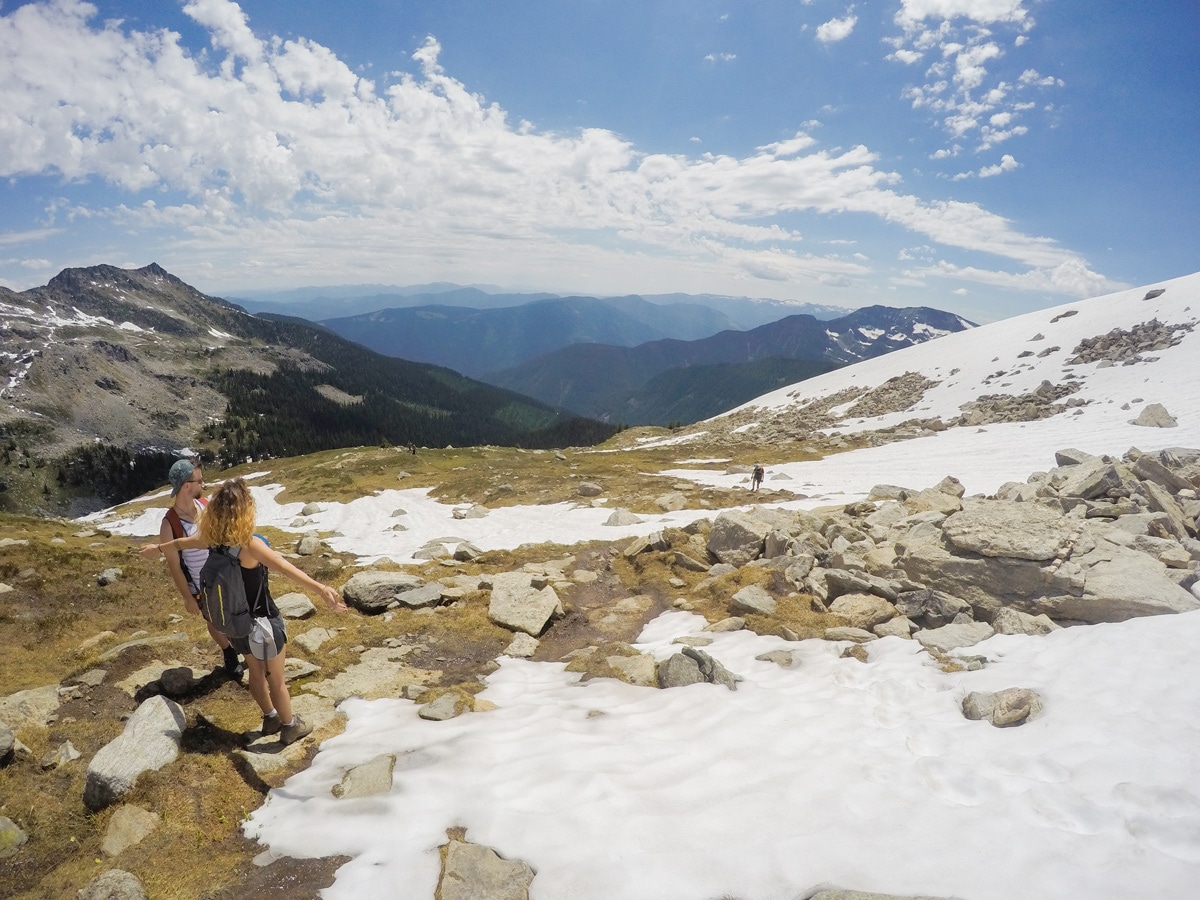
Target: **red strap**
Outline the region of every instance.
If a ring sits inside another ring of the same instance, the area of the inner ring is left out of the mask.
[[[180,518],[173,506],[167,510],[165,517],[171,527],[173,537],[177,539],[186,536]]]
[[[187,536],[181,520],[173,505],[168,510],[165,517],[170,524],[172,532],[174,538],[178,539]],[[207,499],[202,497],[198,497],[197,502],[202,510],[207,506]]]

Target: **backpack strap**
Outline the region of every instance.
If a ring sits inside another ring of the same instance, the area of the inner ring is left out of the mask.
[[[170,525],[173,537],[177,539],[185,536],[185,532],[180,518],[173,505],[168,510],[164,518],[167,520]]]

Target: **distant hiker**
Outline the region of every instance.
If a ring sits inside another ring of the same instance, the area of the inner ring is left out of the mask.
[[[213,558],[205,565],[201,580],[206,592],[203,607],[212,609],[211,573],[230,557],[236,558],[249,610],[244,637],[238,634],[241,629],[232,628],[231,646],[244,655],[249,674],[248,688],[263,712],[262,736],[279,733],[281,745],[293,743],[311,732],[312,726],[293,713],[290,696],[284,677],[286,631],[282,617],[269,591],[268,568],[281,572],[298,585],[320,594],[330,608],[343,612],[346,607],[336,589],[318,582],[279,555],[259,536],[254,534],[255,502],[244,480],[238,477],[226,482],[216,491],[200,517],[198,531],[190,536],[143,546],[140,551],[148,559],[158,552],[171,553],[206,547]]]
[[[416,446],[414,442],[410,442],[408,445],[408,449],[412,455],[417,455],[417,450]]]
[[[755,463],[752,470],[751,477],[752,486],[750,491],[757,491],[761,485],[764,478],[765,472],[763,466],[757,463]]]
[[[159,536],[161,542],[193,535],[197,530],[197,522],[206,502],[202,496],[204,481],[201,464],[190,459],[182,458],[175,461],[169,471],[168,479],[174,500],[161,522]],[[199,614],[200,572],[209,555],[206,549],[199,548],[165,554],[168,570],[187,611],[192,614]],[[230,678],[240,679],[243,669],[238,653],[230,644],[229,638],[210,624],[208,628],[209,634],[223,654],[223,670]]]

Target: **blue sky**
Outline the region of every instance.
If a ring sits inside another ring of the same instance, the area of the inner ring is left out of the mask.
[[[1200,236],[1200,5],[1191,0],[1136,4],[1106,0],[938,0],[690,2],[359,0],[352,4],[283,0],[56,1],[0,4],[0,283],[17,290],[43,283],[65,266],[159,264],[210,294],[325,284],[454,282],[586,294],[709,292],[837,304],[932,305],[983,321],[1196,271]]]

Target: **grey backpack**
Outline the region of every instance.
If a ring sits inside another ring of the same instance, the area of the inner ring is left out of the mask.
[[[250,634],[253,620],[245,590],[239,558],[240,548],[218,546],[209,548],[209,555],[200,573],[200,607],[204,618],[220,631],[230,637],[245,637]]]

